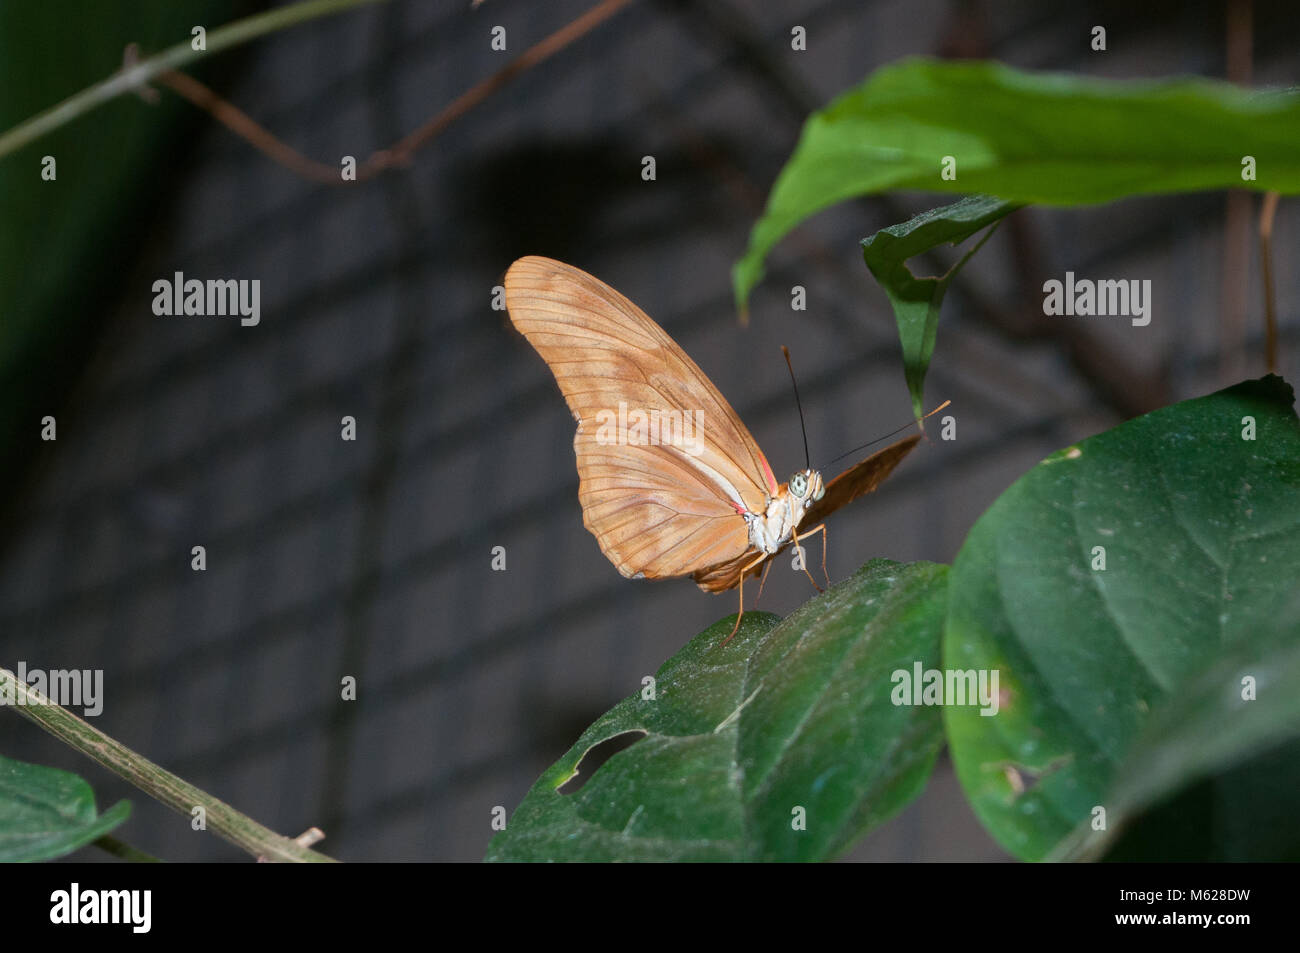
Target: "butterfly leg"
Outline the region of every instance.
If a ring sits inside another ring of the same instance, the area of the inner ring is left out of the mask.
[[[824,522],[820,527],[822,536],[823,546],[823,554],[822,563],[823,575],[828,589],[831,585],[826,567],[827,545],[827,535]],[[817,528],[812,531],[816,532]]]
[[[764,565],[762,573],[760,577],[760,588],[758,594],[755,599],[755,605],[760,600],[765,583],[766,577],[772,565],[772,561],[768,560]]]
[[[744,611],[743,604],[743,585],[745,573],[769,558],[770,554],[764,552],[759,554],[753,561],[741,568],[739,576],[739,591],[740,605],[735,624],[732,631],[720,645],[724,646],[737,634]]]
[[[825,524],[823,523],[802,535],[805,539],[818,532],[821,532],[823,539],[823,571],[825,576],[825,555],[826,541]],[[819,593],[824,591],[822,587],[816,583],[806,565],[806,552],[802,560],[803,566],[803,570]],[[793,541],[797,549],[800,545],[800,536],[796,530],[792,530]],[[827,576],[827,583],[829,588],[829,579]]]

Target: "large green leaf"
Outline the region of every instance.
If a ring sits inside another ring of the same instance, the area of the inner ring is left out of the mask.
[[[905,375],[916,417],[923,415],[923,384],[935,344],[938,318],[943,298],[953,278],[986,240],[992,229],[943,275],[916,278],[906,265],[908,260],[943,243],[958,245],[982,229],[995,225],[1018,206],[991,197],[975,195],[948,206],[928,211],[904,223],[888,227],[863,241],[864,258],[873,275],[886,291],[894,311],[903,351]]]
[[[1104,802],[1107,823],[1102,831],[1084,823],[1055,854],[1060,859],[1143,859],[1225,861],[1300,860],[1300,827],[1293,819],[1300,785],[1300,640],[1259,655],[1259,645],[1242,646],[1187,683],[1155,713],[1130,752]]]
[[[1300,636],[1300,607],[1294,583],[1300,574],[1300,433],[1289,385],[1272,376],[1148,414],[1052,455],[1010,487],[978,521],[954,563],[943,659],[947,667],[999,669],[1004,704],[996,718],[981,718],[956,707],[944,711],[954,763],[977,814],[1002,845],[1022,858],[1042,858],[1104,800],[1150,713],[1184,688],[1184,681],[1224,653],[1258,652]]]
[[[946,566],[877,560],[781,622],[766,613],[747,612],[737,636],[723,646],[735,616],[722,619],[694,639],[655,674],[655,700],[633,694],[593,724],[564,757],[544,773],[489,848],[489,861],[579,860],[818,860],[834,856],[871,828],[894,814],[924,788],[942,739],[937,708],[897,706],[891,702],[892,672],[936,665],[946,600]],[[573,794],[558,791],[577,774],[581,760],[594,746],[631,731],[646,736],[609,759]],[[805,812],[806,830],[794,829],[799,807]]]
[[[1153,81],[1116,81],[1061,74],[1024,72],[992,62],[948,62],[914,59],[883,68],[807,120],[798,146],[774,185],[765,213],[752,231],[747,253],[732,271],[736,298],[742,311],[771,248],[798,223],[818,211],[849,198],[898,189],[990,194],[1014,202],[1070,205],[1112,201],[1126,196],[1237,187],[1300,193],[1300,95],[1278,91],[1251,91],[1223,82],[1194,78]],[[1255,158],[1255,179],[1243,181],[1243,157]],[[948,155],[955,160],[955,177],[943,178],[941,164]]]
[[[104,813],[97,813],[93,791],[87,783],[75,774],[58,769],[25,763],[0,756],[0,862],[21,862],[46,860],[67,854],[102,836],[125,821],[130,813],[130,802],[121,801]]]

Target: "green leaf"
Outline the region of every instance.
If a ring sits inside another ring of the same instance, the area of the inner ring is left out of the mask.
[[[881,230],[862,242],[866,264],[888,295],[895,314],[903,350],[905,374],[916,418],[923,416],[923,383],[934,348],[940,307],[949,285],[955,276],[986,240],[1001,219],[1019,206],[986,196],[972,196],[951,205],[925,212],[904,223]],[[991,224],[990,231],[942,276],[916,278],[907,267],[906,261],[945,242],[957,245]]]
[[[1300,634],[1300,603],[1294,587],[1300,572],[1300,433],[1289,385],[1273,375],[1148,414],[1052,455],[1011,486],[977,522],[954,564],[943,654],[946,667],[999,670],[1002,705],[997,717],[983,718],[967,709],[944,710],[953,764],[978,816],[1003,847],[1023,858],[1041,859],[1103,800],[1151,713],[1184,688],[1187,679],[1225,652],[1259,652]],[[1104,547],[1105,570],[1096,568],[1097,547]],[[1254,439],[1242,439],[1253,420]]]
[[[97,813],[93,791],[87,783],[75,774],[58,769],[25,763],[0,756],[0,862],[25,862],[45,860],[65,855],[104,835],[124,822],[130,814],[130,803],[124,800],[102,814]]]
[[[1300,642],[1274,648],[1262,658],[1254,645],[1232,653],[1189,682],[1155,713],[1132,749],[1104,803],[1107,823],[1104,831],[1094,831],[1091,824],[1082,824],[1057,852],[1055,860],[1148,859],[1187,861],[1294,861],[1300,858],[1300,826],[1294,823],[1295,797],[1300,788]],[[1247,698],[1246,678],[1253,680],[1253,690]]]
[[[917,190],[994,195],[1011,202],[1068,205],[1106,202],[1129,196],[1237,187],[1300,193],[1300,95],[1279,91],[1253,91],[1222,82],[1198,78],[1122,81],[1061,74],[1025,72],[992,62],[947,62],[913,59],[883,68],[808,119],[795,151],[776,181],[763,216],[752,231],[747,253],[732,271],[736,299],[742,312],[771,247],[801,221],[839,201],[889,190]],[[949,155],[955,160],[955,178],[941,178],[941,161]],[[1242,159],[1255,157],[1255,179],[1243,180]]]
[[[487,852],[490,861],[593,860],[685,861],[818,860],[835,856],[921,793],[942,741],[937,708],[895,706],[891,701],[891,672],[921,664],[936,667],[946,599],[946,567],[927,563],[900,564],[878,559],[780,622],[768,613],[747,612],[736,638],[722,645],[734,622],[733,615],[706,629],[663,666],[655,676],[655,700],[633,694],[593,724],[568,753],[542,775]],[[590,748],[630,731],[646,736],[610,758],[575,793],[560,793]],[[793,829],[798,807],[806,813],[806,830]]]

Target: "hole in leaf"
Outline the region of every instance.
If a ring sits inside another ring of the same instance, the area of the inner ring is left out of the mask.
[[[1013,800],[1030,792],[1042,781],[1063,768],[1073,759],[1067,755],[1058,757],[1041,768],[1010,762],[1006,762],[1001,765],[1001,770],[1012,791]]]
[[[573,794],[580,790],[602,765],[617,753],[628,748],[638,741],[647,736],[648,732],[641,729],[633,729],[618,734],[598,743],[589,749],[580,760],[573,776],[557,789],[558,793],[565,795]]]

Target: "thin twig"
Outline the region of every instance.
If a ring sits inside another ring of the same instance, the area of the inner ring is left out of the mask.
[[[1265,346],[1266,366],[1269,373],[1276,373],[1278,341],[1274,281],[1272,267],[1272,243],[1273,227],[1280,194],[1276,191],[1270,191],[1265,194],[1261,210],[1259,230],[1262,276],[1264,291],[1266,341]]]
[[[278,8],[225,25],[207,34],[205,50],[194,50],[189,38],[151,57],[129,64],[106,79],[77,93],[0,135],[0,159],[121,95],[139,92],[161,74],[178,68],[198,59],[290,26],[383,0],[306,0],[290,6]]]
[[[161,863],[160,859],[129,844],[111,835],[105,834],[92,842],[93,846],[97,847],[113,856],[125,861],[137,863]]]
[[[584,14],[530,48],[497,73],[473,87],[450,104],[440,113],[391,148],[391,153],[408,161],[411,154],[441,133],[446,127],[523,73],[544,61],[598,26],[628,5],[633,0],[603,0]]]
[[[226,804],[133,751],[58,705],[5,669],[0,667],[0,691],[14,699],[16,710],[76,750],[105,766],[152,797],[189,818],[196,807],[203,807],[207,829],[256,857],[283,862],[332,862],[332,858],[302,846],[293,839],[277,834]]]
[[[309,159],[276,137],[241,110],[222,98],[204,84],[184,73],[167,70],[156,78],[159,83],[168,87],[199,108],[207,112],[237,135],[273,161],[283,166],[299,177],[322,184],[344,184],[338,168]],[[364,178],[359,168],[357,178]]]
[[[1220,378],[1224,384],[1236,381],[1245,375],[1247,364],[1247,318],[1249,291],[1249,260],[1251,220],[1253,197],[1247,191],[1232,189],[1226,194],[1221,282],[1219,343],[1220,353]],[[1229,81],[1244,87],[1250,83],[1253,67],[1253,0],[1230,0],[1225,9],[1225,75]]]
[[[391,168],[408,166],[415,152],[433,140],[449,126],[520,75],[544,61],[593,30],[629,4],[633,0],[603,0],[584,14],[528,49],[501,70],[466,91],[437,114],[388,149],[378,150],[357,166],[354,177],[344,181],[339,169],[304,156],[257,123],[245,113],[190,76],[171,70],[159,74],[157,80],[212,116],[269,158],[304,179],[323,184],[348,185],[367,180]]]

